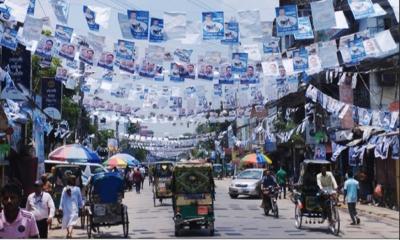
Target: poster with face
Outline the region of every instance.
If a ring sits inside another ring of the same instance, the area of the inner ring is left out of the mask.
[[[278,54],[280,53],[279,44],[280,38],[271,38],[269,39],[264,41],[263,44],[263,50],[264,54]]]
[[[278,68],[278,62],[276,61],[269,61],[267,62],[262,62],[263,74],[266,76],[278,76],[279,73]]]
[[[42,36],[42,37],[38,44],[35,54],[43,58],[51,58],[53,54],[54,48],[54,40],[52,37]]]
[[[216,96],[221,97],[222,95],[222,85],[220,84],[214,84],[214,89],[213,93],[215,97]]]
[[[150,78],[154,78],[156,74],[156,65],[155,63],[150,61],[146,59],[144,59],[141,64],[139,70],[139,75],[143,77]]]
[[[181,75],[181,68],[182,68],[179,64],[175,63],[171,63],[170,66],[170,72],[169,77],[170,75],[170,81],[177,82],[183,82],[184,80],[184,79]]]
[[[276,14],[276,16],[275,21],[276,19],[277,35],[280,36],[291,35],[298,31],[298,22],[297,5],[287,5],[275,8]]]
[[[276,78],[276,87],[277,95],[276,95],[278,99],[279,99],[289,94],[289,86],[286,77],[280,77]]]
[[[293,51],[293,65],[294,71],[303,71],[307,69],[308,69],[308,53],[305,48],[301,48]]]
[[[248,55],[247,53],[233,53],[232,56],[232,71],[235,73],[242,73],[247,71],[247,67]]]
[[[155,18],[151,18],[150,23],[150,30],[149,41],[152,42],[162,42],[164,39],[164,34],[163,30],[164,26],[164,22],[163,19]]]
[[[114,50],[116,58],[116,62],[117,62],[119,66],[120,62],[121,62],[125,60],[132,60],[134,57],[135,46],[134,42],[132,42],[124,40],[118,40],[117,44],[115,46],[115,50]]]
[[[128,10],[127,12],[130,23],[131,33],[134,39],[145,40],[143,39],[148,39],[148,34],[149,12],[147,11],[142,11]]]
[[[219,80],[219,84],[234,84],[234,75],[232,70],[232,66],[229,64],[224,64],[220,66],[220,73]]]
[[[364,50],[365,48],[366,57],[375,57],[379,56],[380,52],[379,47],[378,47],[376,42],[374,38],[369,38],[371,39],[364,40],[363,42]]]
[[[358,20],[359,19],[371,17],[375,14],[374,8],[372,3],[371,0],[348,0],[348,3],[353,14],[354,18],[354,19]]]
[[[96,12],[90,9],[88,6],[84,5],[83,8],[83,12],[88,26],[91,31],[99,31],[99,29],[100,25],[96,23]]]
[[[185,78],[188,79],[195,79],[196,75],[195,70],[195,65],[192,63],[188,63],[181,65],[184,67],[184,71],[182,75],[180,76]]]
[[[51,5],[53,9],[55,15],[58,21],[63,23],[66,24],[68,20],[69,11],[70,5],[70,0],[50,0]]]
[[[17,31],[8,27],[7,26],[4,30],[1,40],[0,44],[4,47],[8,48],[15,51],[17,47],[18,43],[17,42]]]
[[[224,36],[224,13],[222,12],[203,12],[202,14],[203,30],[203,40],[211,40],[222,39]]]
[[[58,54],[59,56],[64,58],[70,61],[73,61],[75,57],[76,49],[75,45],[71,43],[61,43],[60,48],[58,52]]]
[[[325,145],[321,144],[317,144],[315,148],[314,155],[314,159],[319,160],[326,160],[326,152]]]
[[[239,40],[239,24],[236,22],[227,22],[225,23],[224,32],[224,37],[221,41],[221,44],[238,44]]]
[[[197,78],[200,79],[209,80],[213,80],[214,76],[213,67],[214,66],[205,61],[204,56],[200,55],[198,57],[198,65]]]
[[[98,62],[98,66],[106,69],[111,71],[113,70],[114,62],[114,58],[115,58],[113,53],[111,52],[103,52]]]
[[[307,71],[308,74],[314,74],[319,72],[322,71],[321,61],[320,60],[318,56],[319,55],[309,55],[308,58],[308,65],[309,67]]]
[[[362,60],[366,57],[366,55],[363,43],[363,39],[361,38],[357,38],[351,41],[350,40],[348,47],[350,52],[351,60],[352,63],[356,63]]]
[[[66,82],[68,78],[68,70],[65,68],[61,67],[57,67],[56,72],[55,80],[62,82]]]
[[[84,47],[82,46],[80,50],[79,59],[80,60],[86,63],[86,64],[93,65],[94,59],[94,55],[95,53],[93,49],[89,47]]]
[[[56,27],[55,33],[55,37],[58,41],[63,42],[69,43],[71,40],[73,32],[73,28],[68,27],[57,24]]]
[[[250,63],[247,66],[247,68],[246,72],[241,74],[240,79],[240,84],[255,84],[260,83],[260,75],[258,71],[257,72],[256,64],[254,63]]]
[[[264,100],[263,93],[262,95],[262,90],[261,86],[256,86],[258,85],[250,87],[250,99],[251,99],[250,103],[253,104],[262,104]]]
[[[313,30],[311,24],[310,19],[307,15],[307,17],[299,17],[298,20],[298,31],[294,33],[294,38],[297,40],[310,39],[314,39],[314,37]]]

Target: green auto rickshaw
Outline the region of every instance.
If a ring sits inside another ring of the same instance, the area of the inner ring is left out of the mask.
[[[200,161],[190,161],[183,163],[179,163],[175,165],[172,181],[173,205],[175,228],[175,235],[180,236],[183,229],[207,229],[210,236],[214,236],[214,223],[215,219],[214,212],[215,187],[213,177],[213,168],[211,164]]]

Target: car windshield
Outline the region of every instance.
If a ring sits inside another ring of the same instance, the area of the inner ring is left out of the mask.
[[[260,179],[262,175],[262,172],[260,171],[256,171],[252,170],[250,171],[244,171],[239,174],[238,174],[237,178],[240,179]]]

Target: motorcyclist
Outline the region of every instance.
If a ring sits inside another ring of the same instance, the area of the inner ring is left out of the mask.
[[[278,185],[275,178],[272,174],[270,170],[266,170],[265,172],[264,170],[264,176],[262,180],[261,189],[262,193],[266,192],[270,186],[274,187],[278,187]],[[265,204],[268,201],[270,201],[269,196],[269,194],[263,194],[262,205],[259,207],[264,208]]]
[[[321,169],[321,173],[317,174],[317,184],[320,190],[323,194],[323,197],[326,197],[326,194],[328,194],[330,198],[331,196],[335,197],[336,191],[338,187],[338,186],[332,173],[333,172],[327,171],[326,166],[322,166]],[[328,215],[329,211],[329,207],[326,203],[326,199],[322,198],[321,204],[323,208],[323,213],[324,213],[323,217],[323,221],[325,220]]]

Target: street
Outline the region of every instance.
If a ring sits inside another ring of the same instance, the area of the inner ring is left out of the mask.
[[[292,202],[288,199],[278,201],[280,218],[276,219],[270,216],[265,216],[260,206],[261,199],[252,199],[245,197],[240,197],[237,199],[231,199],[227,193],[230,179],[223,180],[216,180],[215,225],[215,238],[287,238],[291,239],[296,238],[336,238],[328,230],[327,223],[323,224],[305,224],[303,219],[303,229],[297,230],[294,225],[294,207]],[[126,192],[124,202],[128,207],[130,225],[129,226],[129,238],[175,238],[174,233],[174,223],[172,219],[173,215],[172,208],[170,200],[166,200],[162,206],[153,207],[152,193],[146,178],[144,189],[139,195],[134,192]],[[393,220],[387,219],[377,219],[369,216],[361,215],[361,225],[350,226],[350,218],[347,212],[340,210],[341,226],[340,238],[399,238],[399,223]],[[100,233],[95,234],[93,238],[122,238],[122,226],[115,226],[108,228],[100,228]],[[65,238],[65,231],[58,228],[50,231],[49,238]],[[207,232],[200,231],[184,232],[184,237],[208,237]],[[86,229],[82,230],[77,228],[74,232],[73,238],[87,238]]]

